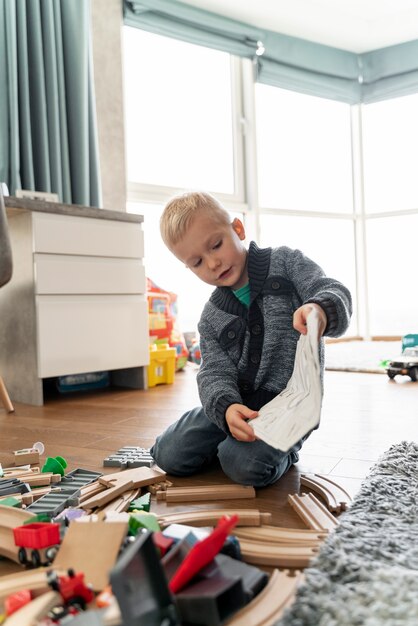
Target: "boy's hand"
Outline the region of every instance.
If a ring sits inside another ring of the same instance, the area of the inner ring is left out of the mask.
[[[244,405],[240,404],[231,404],[226,411],[225,416],[231,435],[236,439],[240,441],[251,442],[256,440],[256,437],[252,428],[247,424],[246,420],[254,418],[258,416],[258,412],[250,409]]]
[[[296,310],[293,315],[293,324],[294,328],[302,334],[305,335],[307,334],[307,318],[312,309],[314,309],[318,312],[319,320],[318,326],[319,334],[318,339],[322,336],[324,332],[327,325],[327,317],[324,311],[318,304],[314,303],[308,303],[303,305]]]

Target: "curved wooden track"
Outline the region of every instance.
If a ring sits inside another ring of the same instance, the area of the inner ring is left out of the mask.
[[[18,554],[18,549],[14,541],[13,528],[21,525],[26,521],[34,517],[34,514],[23,510],[8,506],[0,505],[0,555],[19,563]]]
[[[240,547],[243,559],[247,563],[258,565],[281,567],[302,568],[307,567],[312,559],[318,552],[318,547],[287,545],[270,544],[263,542],[252,541],[240,539]]]
[[[226,516],[231,517],[238,514],[238,518],[237,526],[259,526],[265,523],[271,522],[271,514],[252,509],[208,509],[206,510],[199,510],[187,511],[165,515],[158,516],[158,520],[161,526],[166,527],[172,523],[193,525],[197,527],[215,525],[221,517]]]
[[[328,533],[308,529],[304,530],[264,525],[257,527],[242,527],[234,529],[233,534],[240,538],[255,541],[262,541],[275,544],[304,545],[310,545],[315,546],[324,540]]]
[[[314,491],[322,497],[326,503],[330,511],[339,512],[346,509],[352,499],[351,495],[340,485],[325,475],[313,474],[302,474],[300,479],[301,485]]]
[[[268,584],[249,604],[235,614],[232,619],[226,622],[225,626],[271,626],[279,619],[285,609],[293,600],[295,592],[303,577],[300,572],[296,572],[294,576],[290,576],[288,570],[280,571],[276,569],[272,573]]]

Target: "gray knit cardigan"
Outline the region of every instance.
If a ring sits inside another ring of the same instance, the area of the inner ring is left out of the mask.
[[[198,326],[202,361],[197,377],[200,398],[207,417],[225,431],[229,433],[224,411],[233,403],[241,403],[257,411],[285,388],[293,370],[296,345],[300,335],[293,327],[293,313],[301,304],[310,302],[317,303],[324,309],[328,321],[324,335],[336,337],[344,333],[348,326],[352,310],[351,296],[349,290],[337,280],[326,277],[322,269],[299,251],[286,247],[261,249],[251,241],[248,253],[248,270],[250,289],[250,308],[242,304],[228,287],[216,288],[205,306]],[[321,340],[320,351],[321,373],[324,367],[323,340]]]

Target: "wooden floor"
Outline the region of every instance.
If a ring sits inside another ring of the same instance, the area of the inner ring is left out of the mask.
[[[418,440],[418,383],[412,383],[408,377],[397,377],[397,381],[390,381],[385,375],[338,372],[325,372],[325,391],[320,428],[307,440],[301,452],[299,463],[273,486],[258,490],[256,500],[225,501],[219,504],[225,508],[255,508],[273,513],[273,524],[300,528],[304,526],[287,503],[287,494],[299,492],[299,472],[317,472],[331,475],[355,494],[370,467],[390,445],[406,440]],[[13,463],[13,450],[31,446],[35,441],[43,441],[47,456],[63,456],[68,462],[68,470],[82,468],[106,472],[115,470],[102,467],[103,458],[125,445],[150,447],[158,434],[186,410],[199,404],[196,386],[196,368],[191,365],[177,374],[174,384],[160,386],[144,391],[121,389],[116,388],[68,395],[50,394],[41,408],[15,403],[15,414],[8,414],[0,406],[0,461],[5,467]],[[173,478],[174,486],[180,486],[230,482],[217,467],[195,477],[184,479]],[[189,505],[171,505],[156,501],[151,509],[156,512],[165,511],[175,512],[192,508],[216,508],[216,503]]]

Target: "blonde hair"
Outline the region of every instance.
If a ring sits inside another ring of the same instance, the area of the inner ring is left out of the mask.
[[[224,224],[231,224],[231,219],[228,213],[225,209],[211,194],[204,192],[187,192],[171,199],[165,207],[160,220],[160,230],[163,241],[170,248],[181,240],[185,234],[195,216],[199,213],[204,213],[212,218],[219,223]]]

